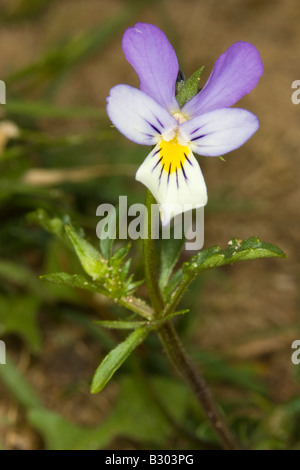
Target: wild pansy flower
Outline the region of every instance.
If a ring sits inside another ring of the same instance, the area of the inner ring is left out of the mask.
[[[175,88],[179,67],[175,51],[164,33],[157,27],[151,24],[137,23],[134,28],[127,29],[123,37],[122,47],[126,58],[136,72],[140,80],[140,90],[123,84],[113,87],[107,100],[107,109],[108,115],[115,127],[129,139],[141,145],[155,146],[136,173],[136,179],[144,184],[152,193],[160,206],[163,225],[167,224],[172,217],[192,207],[195,208],[205,206],[207,202],[207,192],[205,182],[199,165],[192,152],[204,156],[221,156],[241,146],[255,133],[259,126],[257,117],[248,111],[230,107],[255,87],[263,71],[263,65],[258,51],[252,44],[240,41],[232,45],[216,62],[210,77],[201,91],[180,108],[175,96]]]

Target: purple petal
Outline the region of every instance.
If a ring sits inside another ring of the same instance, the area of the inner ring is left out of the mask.
[[[134,28],[127,29],[123,37],[122,45],[125,56],[127,60],[135,70],[140,80],[140,89],[159,103],[160,105],[173,112],[179,109],[175,96],[175,86],[179,68],[175,51],[164,33],[157,27],[151,24],[137,23]]]
[[[190,142],[190,148],[197,154],[205,156],[218,156],[223,155],[231,151],[236,149],[242,145],[257,131],[259,124],[257,117],[248,111],[237,108],[227,108],[217,110],[204,114],[182,124],[179,128]]]
[[[175,118],[155,101],[143,92],[133,87],[126,85],[117,85],[110,90],[110,95],[107,99],[107,112],[110,119],[116,128],[129,139],[139,144],[146,145],[155,145],[163,132],[175,126],[177,122]]]
[[[219,57],[215,64],[212,72],[204,88],[183,107],[183,112],[194,116],[218,109],[232,106],[245,95],[249,93],[257,84],[263,72],[263,65],[258,51],[255,46],[249,43],[240,41],[229,47],[229,49]]]

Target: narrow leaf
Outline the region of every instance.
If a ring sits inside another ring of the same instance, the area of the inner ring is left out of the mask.
[[[106,116],[105,110],[96,108],[76,107],[61,107],[45,102],[40,101],[36,102],[10,99],[6,105],[6,111],[15,115],[27,116],[35,118],[44,118],[42,117],[58,119],[81,119],[85,118],[92,119],[100,119]]]
[[[20,404],[26,408],[31,408],[40,407],[41,403],[39,398],[34,390],[26,379],[25,376],[20,373],[20,371],[13,361],[8,357],[6,359],[6,365],[0,367],[0,380],[7,386],[10,391],[16,398]]]
[[[157,321],[159,324],[161,321],[164,322],[171,319],[176,316],[181,315],[188,313],[189,313],[189,309],[182,309],[184,310],[177,311],[167,315],[160,320]]]
[[[116,329],[135,329],[146,325],[146,321],[107,321],[103,320],[105,321],[95,321],[95,325],[96,324],[105,328]]]
[[[185,238],[183,235],[182,239],[176,239],[172,238],[169,240],[162,240],[161,253],[161,270],[160,274],[159,285],[162,292],[167,284],[174,268],[180,256],[183,247],[185,242]]]
[[[91,386],[91,393],[95,394],[101,391],[109,381],[114,374],[120,367],[129,356],[134,349],[145,339],[148,334],[149,330],[147,327],[140,327],[133,332],[127,337],[125,341],[121,343],[108,354],[104,359],[97,369],[94,375]]]
[[[97,234],[100,239],[100,250],[104,258],[109,259],[111,258],[113,250],[113,246],[116,238],[116,234],[118,229],[117,226],[117,212],[115,208],[111,209],[106,216],[106,222],[99,234]],[[104,239],[104,233],[107,236]]]
[[[27,217],[29,221],[35,223],[39,225],[49,232],[52,233],[61,239],[64,239],[64,223],[61,219],[57,218],[52,218],[48,215],[44,209],[37,209],[36,211],[29,213]]]
[[[176,96],[176,98],[180,106],[181,107],[199,92],[199,84],[201,75],[204,69],[204,65],[202,67],[195,71],[189,78],[185,83]]]
[[[89,243],[76,232],[72,226],[69,225],[65,227],[66,232],[81,263],[83,268],[88,275],[92,277],[93,280],[101,279],[104,275],[107,270],[107,263],[97,250]]]
[[[73,288],[79,288],[87,290],[94,292],[98,292],[101,290],[101,286],[88,280],[83,276],[75,274],[71,274],[62,272],[53,273],[40,276],[40,279],[44,281],[52,282],[56,284]]]

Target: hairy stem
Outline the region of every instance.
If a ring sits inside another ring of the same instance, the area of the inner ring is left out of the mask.
[[[231,431],[219,410],[217,405],[205,381],[200,374],[199,370],[189,357],[185,351],[176,332],[171,323],[167,322],[158,329],[158,334],[169,358],[172,364],[194,393],[202,407],[207,417],[218,436],[224,447],[229,450],[238,450],[243,449]],[[147,190],[146,203],[148,214],[147,232],[144,241],[144,252],[145,276],[150,298],[154,312],[153,320],[158,319],[166,307],[159,288],[156,264],[154,241],[151,238],[151,204],[155,202],[152,194]],[[188,284],[190,280],[186,279],[181,288],[179,288],[176,297],[167,310],[172,312]]]
[[[158,280],[156,265],[156,255],[155,251],[154,242],[151,237],[151,205],[155,203],[155,200],[151,192],[147,190],[146,200],[147,216],[148,218],[146,227],[147,229],[144,240],[144,259],[145,275],[146,283],[148,288],[150,300],[156,315],[160,314],[164,307],[164,303],[162,297],[159,287]]]
[[[171,323],[167,323],[161,327],[158,333],[170,360],[175,368],[184,380],[187,382],[199,401],[207,417],[217,434],[225,449],[232,450],[240,450],[243,449],[231,431],[219,410],[210,391],[206,382],[200,374],[198,369],[189,357],[185,351],[176,332]]]

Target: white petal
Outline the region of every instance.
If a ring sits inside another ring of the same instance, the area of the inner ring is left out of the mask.
[[[176,119],[153,99],[138,89],[125,85],[117,85],[110,90],[110,95],[107,99],[107,112],[110,119],[116,128],[129,139],[139,144],[146,145],[155,145],[160,137],[160,135],[176,125]]]
[[[180,129],[185,135],[187,140],[190,141],[190,146],[195,153],[206,156],[218,156],[223,155],[231,151],[236,149],[242,145],[257,131],[259,124],[257,117],[248,111],[236,108],[225,108],[204,114],[190,120],[180,125]]]
[[[176,159],[171,163],[174,165],[170,173],[169,155],[167,161],[162,152],[160,142],[151,152],[139,168],[136,174],[136,180],[144,184],[152,193],[160,207],[162,224],[167,225],[170,221],[176,215],[195,208],[205,206],[207,202],[207,192],[205,182],[199,165],[197,161],[190,150],[182,156],[181,160]],[[167,169],[165,162],[168,161]]]

